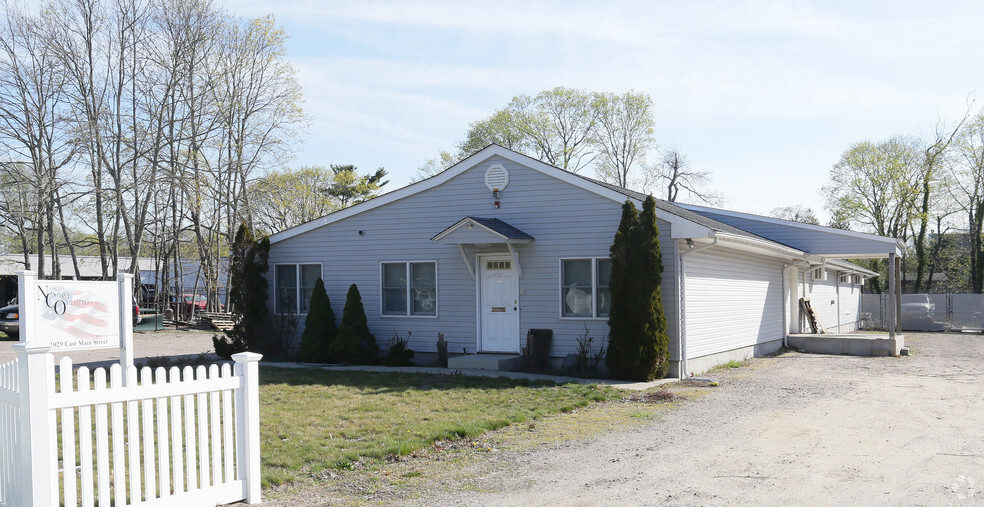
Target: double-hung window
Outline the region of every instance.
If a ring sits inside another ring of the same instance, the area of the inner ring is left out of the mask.
[[[579,259],[561,259],[561,317],[590,318],[602,318],[609,316],[611,305],[611,299],[609,285],[611,266],[609,258],[583,258]]]
[[[381,276],[382,314],[388,316],[437,316],[437,277],[436,262],[432,261],[425,262],[384,262],[381,266]]]
[[[286,314],[307,314],[310,301],[316,281],[322,277],[322,266],[318,264],[278,264],[275,270],[275,307],[277,313]]]

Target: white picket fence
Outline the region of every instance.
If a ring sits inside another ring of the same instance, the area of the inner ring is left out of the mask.
[[[258,354],[245,353],[234,355],[234,372],[228,364],[180,368],[130,370],[130,378],[125,378],[119,363],[108,369],[81,367],[74,374],[70,358],[63,358],[56,373],[53,357],[44,349],[29,349],[17,344],[18,358],[0,366],[0,505],[22,506],[39,505],[212,505],[245,500],[249,503],[260,502],[258,390]]]

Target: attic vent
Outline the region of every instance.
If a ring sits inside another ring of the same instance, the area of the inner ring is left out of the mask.
[[[502,190],[509,184],[509,175],[507,170],[500,164],[495,164],[488,168],[485,174],[485,184],[490,191]]]

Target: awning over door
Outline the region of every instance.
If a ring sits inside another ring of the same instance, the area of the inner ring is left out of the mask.
[[[519,276],[522,277],[522,268],[515,248],[517,244],[527,244],[535,240],[532,236],[513,226],[497,218],[488,218],[467,216],[431,238],[431,240],[441,244],[457,245],[473,280],[475,276],[474,269],[463,248],[467,245],[479,246],[506,245],[517,267]]]

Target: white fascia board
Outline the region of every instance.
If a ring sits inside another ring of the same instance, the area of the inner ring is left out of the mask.
[[[508,239],[506,236],[480,223],[475,221],[469,217],[467,217],[460,220],[451,226],[431,238],[432,241],[439,242],[449,235],[455,232],[463,226],[477,226],[486,232],[502,240],[503,242]]]
[[[398,200],[435,187],[451,179],[495,154],[491,153],[481,157],[489,148],[474,154],[436,175],[418,182],[413,183],[377,197],[283,231],[277,233],[270,236],[270,242],[273,244],[375,208],[380,207]]]
[[[604,187],[564,170],[497,145],[490,145],[436,175],[325,216],[274,234],[270,236],[270,242],[273,244],[398,200],[435,187],[480,164],[495,155],[527,167],[621,204],[630,199],[636,206],[641,208],[641,202],[618,192]],[[671,238],[699,237],[711,237],[713,230],[673,214],[657,209],[657,217],[671,224]]]
[[[730,248],[773,257],[792,260],[802,260],[806,258],[808,254],[800,250],[785,246],[768,240],[738,235],[722,232],[716,232],[713,236],[719,240],[719,245]]]
[[[838,259],[826,259],[826,264],[834,267],[834,269],[844,272],[848,272],[856,274],[862,274],[870,277],[874,277],[878,276],[878,273],[846,261]]]

